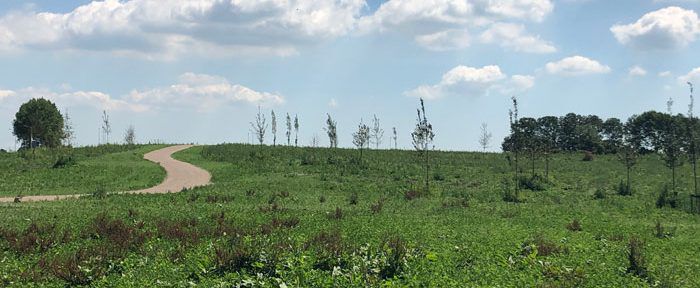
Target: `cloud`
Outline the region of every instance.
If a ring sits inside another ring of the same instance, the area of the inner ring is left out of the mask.
[[[551,0],[474,0],[470,1],[458,0],[389,0],[381,5],[375,13],[360,18],[358,26],[361,33],[395,33],[406,36],[416,41],[420,46],[433,50],[448,50],[463,49],[469,45],[469,30],[479,31],[486,30],[496,23],[503,21],[515,21],[540,22],[554,9]],[[491,31],[494,35],[490,38],[492,42],[505,43],[515,39],[519,42],[516,46],[522,48],[524,42],[536,42],[540,47],[534,50],[539,54],[542,49],[550,50],[554,47],[536,37],[527,35],[524,31],[524,26],[515,26],[517,34],[507,33],[494,34],[499,31]],[[523,52],[532,52],[531,49],[514,49]],[[512,47],[504,43],[503,47]],[[544,44],[551,46],[543,48]]]
[[[434,85],[422,85],[412,90],[404,92],[405,96],[425,98],[429,100],[452,96],[478,97],[487,94],[491,91],[496,91],[502,93],[519,93],[529,89],[534,86],[534,80],[533,76],[515,75],[509,78],[506,74],[502,73],[499,66],[492,65],[479,68],[464,66],[458,66],[445,73],[439,83]]]
[[[333,98],[329,101],[328,106],[332,108],[336,108],[338,107],[338,103],[335,98]]]
[[[229,105],[235,105],[242,103],[270,106],[284,103],[284,97],[274,93],[260,92],[241,85],[232,84],[223,77],[191,73],[185,73],[179,77],[178,83],[168,86],[141,91],[135,90],[130,93],[119,98],[113,97],[106,93],[94,91],[69,91],[57,92],[49,89],[29,87],[17,90],[0,90],[0,105],[5,106],[19,106],[31,98],[43,98],[53,101],[60,107],[69,107],[86,106],[101,110],[111,110],[137,112],[144,112],[167,109],[195,109],[199,111],[208,111]]]
[[[171,108],[177,108],[181,109],[191,107],[196,107],[198,111],[205,111],[215,109],[227,105],[232,105],[238,103],[245,103],[269,106],[284,103],[284,97],[278,94],[265,92],[260,92],[244,86],[236,84],[232,84],[226,79],[222,77],[203,74],[185,73],[179,77],[178,83],[169,86],[150,89],[141,91],[135,90],[130,93],[126,98],[129,102],[143,105],[152,109]]]
[[[488,29],[482,33],[480,39],[485,43],[500,43],[500,46],[512,49],[519,52],[536,53],[552,53],[558,50],[550,43],[539,38],[539,36],[534,36],[526,34],[524,25],[505,23],[495,23]]]
[[[582,56],[571,56],[573,57],[568,57],[556,62],[550,62],[546,64],[545,69],[549,74],[555,74],[559,75],[572,76],[592,74],[602,74],[611,72],[611,68],[596,61]]]
[[[643,16],[634,23],[623,25],[614,25],[610,29],[617,40],[622,44],[641,50],[664,50],[680,48],[684,47],[695,40],[700,32],[700,21],[697,14],[694,11],[672,6],[648,13]]]
[[[175,57],[183,53],[194,52],[206,55],[219,54],[233,55],[255,53],[282,55],[294,54],[300,46],[309,45],[344,35],[354,28],[362,8],[366,5],[364,0],[232,1],[208,0],[131,0],[127,1],[107,0],[93,2],[78,7],[67,13],[33,12],[22,11],[9,13],[0,18],[0,46],[5,50],[21,50],[25,49],[106,51],[120,55],[137,56],[155,59]]]
[[[673,74],[669,71],[661,71],[663,72],[659,72],[658,75],[660,77],[667,77],[672,75]]]
[[[643,68],[639,66],[634,66],[630,68],[628,73],[630,77],[631,76],[643,76],[647,75],[647,71]]]
[[[700,85],[700,67],[697,67],[689,72],[685,75],[678,77],[679,82],[684,83],[689,82],[694,83]]]

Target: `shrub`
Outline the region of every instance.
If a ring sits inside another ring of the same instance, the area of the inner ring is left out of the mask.
[[[590,151],[584,151],[584,155],[582,159],[582,161],[593,161],[594,159],[594,154]]]
[[[656,206],[657,208],[661,208],[668,205],[672,208],[676,208],[678,203],[677,196],[675,193],[671,193],[670,188],[669,190],[669,185],[665,184],[661,189],[657,198],[656,202]]]
[[[623,196],[628,196],[632,195],[633,190],[632,192],[631,186],[627,185],[623,180],[620,180],[616,190],[617,190],[617,194]]]
[[[53,168],[55,169],[68,167],[77,164],[77,162],[73,156],[69,155],[60,155],[55,162],[52,167]]]
[[[343,212],[341,208],[340,207],[336,207],[335,211],[327,213],[327,217],[330,219],[335,220],[339,220],[343,218]]]
[[[194,244],[199,242],[202,235],[200,233],[197,228],[197,220],[193,218],[192,219],[178,220],[161,220],[157,222],[156,226],[159,237],[163,239],[174,240],[178,241],[182,244]]]
[[[333,230],[329,232],[322,231],[304,244],[304,250],[313,250],[316,260],[315,258],[314,268],[327,271],[332,271],[334,267],[341,266],[342,262],[341,258],[344,252],[346,245],[345,245],[339,230]]]
[[[604,188],[600,187],[596,189],[594,193],[594,199],[602,199],[606,198],[606,192]]]
[[[326,200],[325,196],[321,195],[319,198],[319,202],[321,203],[325,203],[326,201]]]
[[[523,199],[522,199],[519,191],[514,186],[512,181],[508,178],[503,178],[502,181],[501,185],[503,196],[502,194],[502,199],[506,202],[518,203],[523,202]]]
[[[245,191],[245,195],[249,197],[252,197],[256,195],[256,191],[253,189],[249,189]]]
[[[655,237],[660,238],[672,238],[675,233],[675,228],[671,227],[672,228],[667,228],[662,225],[660,221],[657,220],[654,229],[654,233]]]
[[[533,191],[543,191],[547,189],[548,181],[543,177],[537,174],[533,176],[529,176],[521,175],[518,178],[518,182],[521,188],[526,189]]]
[[[358,196],[356,192],[353,192],[350,196],[348,200],[350,205],[357,205],[358,203]]]
[[[407,250],[405,243],[401,238],[397,237],[393,237],[385,242],[384,246],[384,250],[388,252],[387,260],[384,266],[380,270],[379,274],[381,278],[386,279],[393,278],[401,273],[405,266]]]
[[[234,197],[230,195],[207,195],[206,200],[207,203],[225,203],[232,202],[234,199]]]
[[[576,219],[574,219],[574,220],[566,225],[566,228],[570,231],[579,232],[577,231],[582,231],[582,228],[579,221]]]
[[[92,257],[86,248],[80,248],[75,252],[65,255],[59,255],[48,261],[42,258],[39,263],[40,267],[57,278],[62,280],[69,284],[68,286],[77,286],[88,285],[94,281],[103,277],[106,273],[105,264],[101,263],[100,257]]]
[[[644,242],[635,236],[630,237],[627,247],[628,249],[627,253],[628,257],[628,265],[627,272],[639,277],[643,278],[647,277],[647,271],[643,248],[644,250]]]
[[[544,238],[544,236],[538,233],[533,239],[526,241],[521,245],[522,249],[521,251],[521,255],[526,256],[536,251],[536,255],[541,256],[549,256],[554,254],[558,254],[567,252],[566,248],[557,244],[549,239]]]
[[[127,252],[138,249],[147,241],[150,236],[149,232],[144,230],[144,222],[137,222],[132,225],[128,225],[120,219],[110,219],[104,214],[100,214],[94,219],[91,227],[89,227],[88,233],[94,238],[106,240],[109,244],[108,248],[112,251],[112,256],[117,258],[125,255]]]
[[[92,197],[99,199],[103,199],[107,197],[108,195],[108,193],[103,185],[100,185],[96,187],[96,188],[91,194]]]
[[[433,175],[433,180],[438,181],[444,181],[446,179],[443,173],[439,172],[435,172]]]
[[[216,267],[214,271],[220,275],[224,275],[229,272],[237,272],[246,269],[251,269],[256,259],[255,255],[251,247],[249,247],[240,243],[228,243],[228,245],[219,246],[215,248],[215,254],[214,261]]]
[[[385,199],[383,198],[381,198],[375,203],[370,206],[372,207],[370,207],[373,214],[377,214],[381,212],[382,211]]]
[[[414,189],[411,189],[404,192],[404,198],[407,200],[413,200],[423,196],[423,193],[418,190]]]
[[[290,195],[289,191],[285,191],[287,190],[283,191],[282,191],[278,194],[280,198],[288,198]]]
[[[278,229],[283,228],[288,229],[296,227],[299,224],[300,220],[298,217],[290,217],[285,219],[277,218],[273,218],[269,223],[261,225],[261,232],[264,234],[270,234],[274,229]]]

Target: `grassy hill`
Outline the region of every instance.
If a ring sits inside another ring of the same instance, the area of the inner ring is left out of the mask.
[[[700,267],[697,250],[700,240],[698,216],[687,212],[690,179],[687,165],[680,170],[681,201],[678,208],[655,208],[656,197],[671,173],[655,155],[645,156],[633,170],[633,196],[618,196],[613,189],[624,175],[624,169],[614,156],[598,156],[592,161],[581,161],[582,154],[555,154],[550,164],[550,178],[542,191],[524,190],[519,204],[502,200],[512,170],[503,153],[433,152],[430,192],[421,192],[424,173],[417,153],[410,151],[366,151],[361,160],[357,150],[314,148],[262,147],[242,145],[197,146],[175,154],[176,158],[196,164],[212,173],[214,185],[174,194],[114,196],[45,203],[8,204],[0,207],[4,222],[0,223],[0,280],[9,285],[43,284],[59,287],[68,283],[98,286],[227,286],[234,283],[252,286],[388,286],[611,287],[666,285],[672,287],[698,287],[700,279],[695,273]],[[521,158],[522,175],[531,173],[530,161]],[[535,162],[536,173],[542,175],[543,162]],[[634,265],[630,265],[630,247],[633,251]],[[593,196],[600,189],[602,200]]]

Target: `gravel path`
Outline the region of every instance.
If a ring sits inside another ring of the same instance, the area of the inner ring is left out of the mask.
[[[145,159],[159,164],[166,170],[167,176],[164,182],[154,187],[141,190],[125,192],[120,192],[117,194],[147,194],[170,193],[179,192],[183,190],[210,184],[211,176],[207,171],[188,163],[173,159],[172,154],[192,147],[194,145],[176,145],[150,152],[144,155]],[[51,201],[75,198],[87,195],[85,194],[76,194],[72,195],[47,195],[25,196],[20,199],[13,197],[0,198],[0,203],[18,202]]]

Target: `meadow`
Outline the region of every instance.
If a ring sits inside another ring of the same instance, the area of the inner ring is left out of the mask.
[[[512,172],[504,153],[431,152],[430,192],[421,191],[424,174],[418,153],[411,151],[389,150],[365,150],[361,159],[358,150],[342,149],[277,147],[228,144],[196,147],[177,153],[175,157],[211,171],[213,184],[180,193],[161,195],[112,195],[54,202],[0,205],[0,226],[0,285],[59,287],[70,285],[88,285],[98,287],[194,286],[209,287],[298,287],[357,286],[484,287],[699,287],[700,283],[698,216],[688,212],[691,169],[686,165],[679,170],[680,203],[677,208],[656,208],[657,195],[671,175],[657,155],[645,155],[632,170],[633,195],[621,196],[614,190],[626,172],[614,155],[596,155],[593,161],[582,161],[582,153],[555,154],[551,159],[549,177],[537,191],[523,190],[519,203],[503,201]],[[131,159],[152,147],[100,155],[106,159]],[[95,182],[74,182],[57,191],[69,193],[94,189]],[[4,194],[13,195],[23,188],[2,180]],[[99,177],[108,170],[84,169],[84,178]],[[4,161],[3,171],[24,165],[22,161]],[[143,163],[119,161],[123,165],[144,169],[151,166]],[[528,159],[521,160],[522,175],[531,173]],[[542,174],[543,161],[536,161],[536,173]],[[35,173],[30,181],[45,182]],[[130,185],[122,182],[111,191]],[[64,172],[47,169],[48,174]]]

